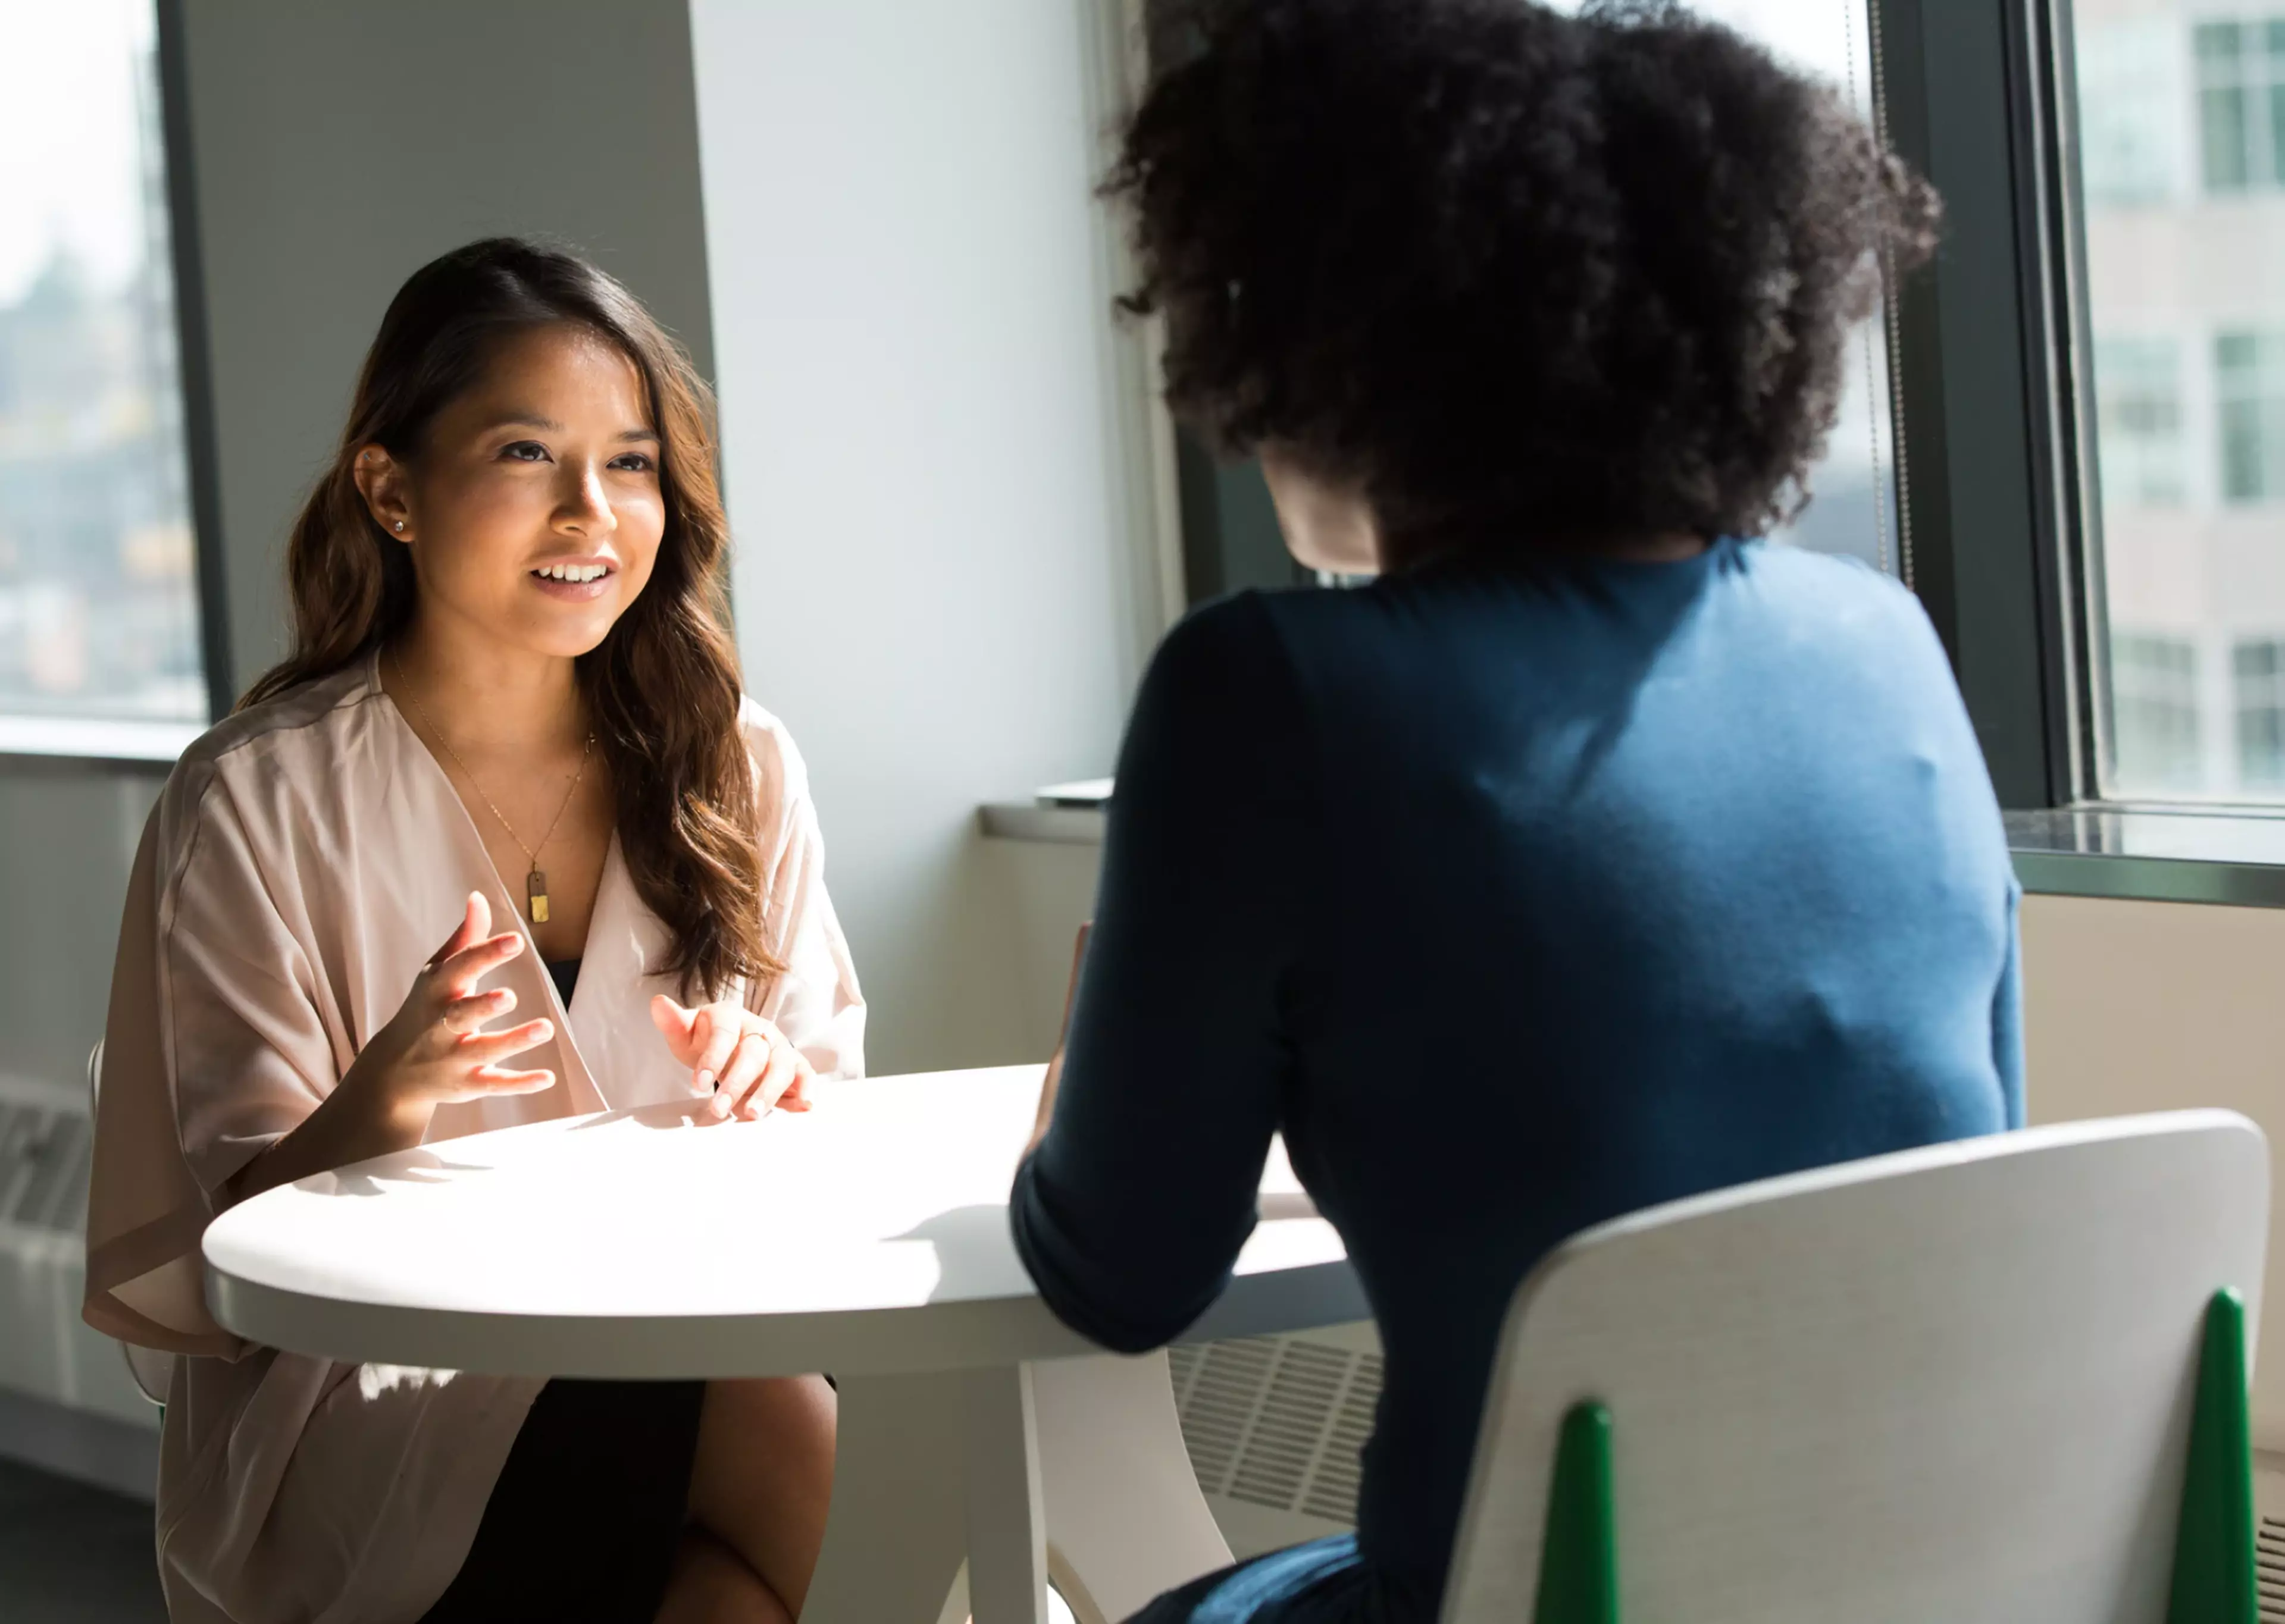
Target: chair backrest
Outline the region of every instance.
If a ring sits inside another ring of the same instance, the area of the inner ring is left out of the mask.
[[[1534,1618],[1554,1464],[1567,1416],[1586,1400],[1606,1408],[1619,1619],[1644,1624],[2162,1624],[2166,1609],[2203,1332],[2217,1290],[2236,1288],[2257,1324],[2266,1227],[2269,1159],[2258,1129],[2232,1112],[2193,1111],[2050,1127],[1888,1156],[1744,1186],[1645,1211],[1587,1231],[1559,1248],[1526,1280],[1509,1314],[1487,1404],[1444,1612],[1446,1624]]]
[[[121,1345],[129,1373],[137,1390],[149,1402],[164,1407],[173,1372],[174,1354],[123,1342]],[[99,1040],[90,1053],[87,1068],[90,1132],[98,1119],[104,1043]]]

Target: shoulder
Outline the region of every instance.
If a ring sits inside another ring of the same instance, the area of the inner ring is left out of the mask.
[[[230,715],[192,742],[178,758],[160,796],[160,809],[179,817],[194,814],[217,785],[264,788],[271,797],[299,787],[311,791],[337,783],[357,746],[353,738],[370,719],[372,703],[380,694],[362,660],[350,667]]]
[[[1316,594],[1285,594],[1248,590],[1211,601],[1190,612],[1168,632],[1151,659],[1137,702],[1138,711],[1147,705],[1200,706],[1244,711],[1290,702],[1293,684],[1289,623],[1298,599]]]
[[[1167,633],[1150,663],[1131,711],[1118,771],[1119,801],[1144,781],[1180,782],[1228,795],[1243,784],[1264,781],[1294,784],[1314,734],[1285,632],[1279,623],[1279,594],[1249,591],[1208,603],[1189,615]]]
[[[785,723],[749,695],[741,699],[737,725],[756,773],[758,811],[765,824],[783,819],[792,809],[810,800],[810,786],[805,762]]]
[[[1940,652],[1940,645],[1920,599],[1902,583],[1853,557],[1826,553],[1763,541],[1737,544],[1721,567],[1778,608],[1853,638],[1870,632],[1903,639]]]

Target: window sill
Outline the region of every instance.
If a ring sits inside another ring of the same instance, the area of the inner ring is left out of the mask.
[[[2274,814],[2244,809],[2208,811],[2180,808],[2090,807],[2006,813],[2006,826],[2017,876],[2027,891],[2034,894],[2285,908],[2285,808]],[[978,809],[983,834],[994,838],[1063,844],[1100,844],[1105,820],[1102,809],[1043,796],[1034,803],[990,804]]]
[[[981,831],[988,837],[1060,844],[1100,844],[1104,836],[1105,815],[1102,809],[1034,804],[993,804],[978,808]]]
[[[2094,806],[2006,813],[2006,823],[2017,875],[2027,891],[2038,894],[2285,908],[2285,810]]]
[[[109,766],[162,773],[171,767],[185,749],[208,729],[208,724],[0,715],[0,760]]]

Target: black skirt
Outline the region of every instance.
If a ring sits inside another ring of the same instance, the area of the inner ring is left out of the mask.
[[[634,1382],[555,1379],[536,1399],[491,1495],[469,1553],[444,1596],[424,1616],[423,1624],[496,1624],[496,1620],[578,1620],[580,1624],[650,1624],[663,1598],[674,1554],[687,1525],[689,1481],[705,1389],[704,1382]]]

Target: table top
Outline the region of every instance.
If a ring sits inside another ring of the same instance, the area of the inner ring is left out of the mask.
[[[1100,1351],[1056,1320],[1035,1293],[1012,1245],[1005,1200],[1033,1118],[1040,1065],[826,1083],[812,1111],[714,1125],[679,1104],[549,1122],[448,1141],[322,1174],[263,1193],[221,1214],[204,1236],[208,1301],[218,1321],[256,1344],[350,1361],[531,1376],[694,1377],[828,1372],[869,1376],[986,1366]],[[1231,1286],[1185,1339],[1263,1334],[1367,1318],[1370,1313],[1338,1237],[1302,1194],[1279,1147],[1264,1173],[1260,1223],[1240,1257]]]

